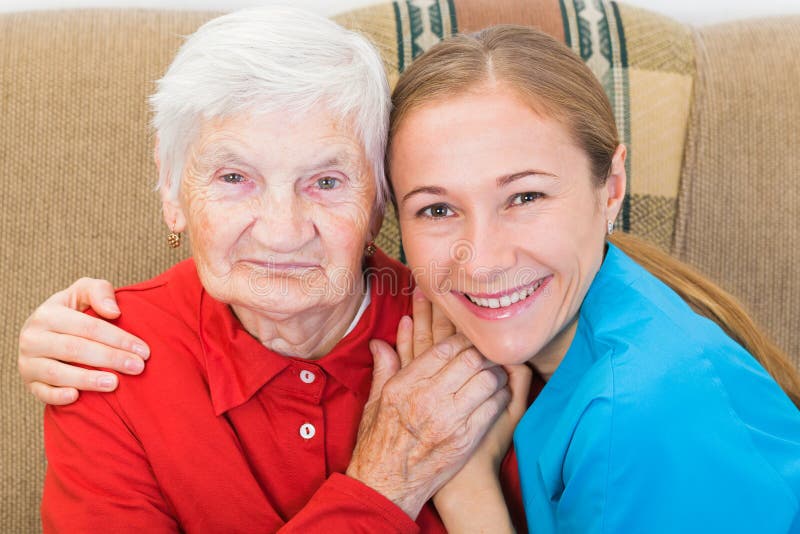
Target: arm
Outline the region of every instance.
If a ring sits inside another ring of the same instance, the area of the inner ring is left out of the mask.
[[[472,532],[515,532],[499,480],[500,465],[510,446],[514,429],[527,408],[527,401],[532,373],[526,365],[504,367],[508,377],[508,384],[511,391],[511,400],[465,465],[434,497],[434,503],[448,531],[453,533]],[[455,328],[443,313],[427,301],[414,303],[414,339],[418,340],[416,344],[398,335],[398,351],[407,353],[427,349],[430,344],[438,342],[455,333]]]
[[[111,373],[80,368],[69,363],[112,369],[127,374],[140,374],[150,351],[146,343],[111,324],[82,312],[90,308],[103,318],[113,319],[120,315],[111,285],[105,281],[82,278],[66,289],[51,296],[24,322],[19,338],[18,369],[29,391],[45,403],[60,405],[72,403],[78,398],[78,390],[93,391],[113,391],[117,386],[117,376]]]
[[[48,406],[45,411],[45,447],[48,462],[41,511],[44,532],[178,532],[178,527],[162,496],[144,451],[122,418],[107,400],[99,395],[87,395],[78,403],[61,407]]]

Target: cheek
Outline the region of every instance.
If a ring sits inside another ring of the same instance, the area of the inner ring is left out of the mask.
[[[192,202],[187,210],[189,234],[191,239],[193,256],[197,264],[208,264],[212,269],[216,265],[217,271],[221,265],[230,263],[230,253],[242,235],[249,223],[250,219],[247,211],[227,206],[223,203],[205,202]]]
[[[360,263],[371,219],[371,207],[365,207],[361,204],[355,203],[333,207],[328,207],[317,211],[314,217],[315,225],[326,248],[328,257],[337,257],[348,263]]]

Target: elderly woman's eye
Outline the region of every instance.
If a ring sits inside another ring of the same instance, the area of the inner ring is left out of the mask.
[[[241,174],[235,173],[229,173],[222,176],[222,180],[228,183],[240,183],[245,181],[245,178]]]
[[[317,179],[317,186],[321,189],[328,190],[335,189],[339,184],[340,180],[336,178],[328,176]]]
[[[436,218],[443,218],[451,216],[454,213],[450,207],[446,204],[435,204],[422,209],[417,213],[423,217]]]
[[[526,192],[517,194],[512,197],[510,203],[512,205],[519,205],[533,202],[544,196],[542,193],[536,192]]]

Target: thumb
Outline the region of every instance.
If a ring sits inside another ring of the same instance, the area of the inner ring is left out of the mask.
[[[369,346],[374,360],[373,379],[368,402],[378,398],[379,397],[386,382],[396,374],[400,368],[400,361],[399,357],[395,351],[389,344],[384,341],[375,339],[370,341]]]
[[[110,282],[103,280],[87,278],[81,278],[66,290],[66,296],[68,300],[67,305],[74,309],[82,311],[89,307],[100,316],[109,319],[117,318],[121,313],[116,303],[114,289]]]

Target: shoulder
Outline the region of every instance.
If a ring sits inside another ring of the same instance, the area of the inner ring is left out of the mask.
[[[117,289],[115,293],[121,312],[120,317],[112,322],[121,328],[134,334],[152,337],[153,333],[161,334],[177,324],[183,324],[187,328],[196,330],[196,318],[203,291],[193,260],[189,259],[177,264],[163,273],[149,280]],[[153,326],[159,327],[153,332]]]

